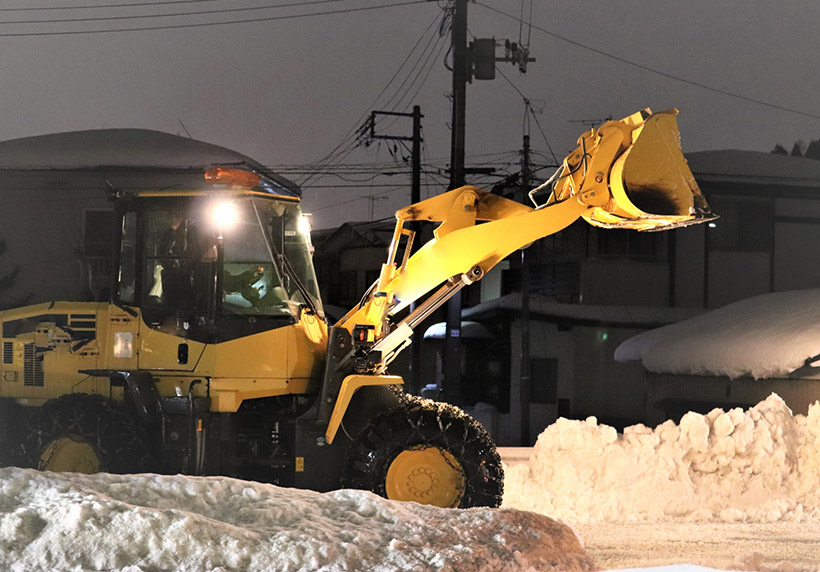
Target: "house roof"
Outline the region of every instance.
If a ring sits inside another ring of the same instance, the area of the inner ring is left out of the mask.
[[[738,183],[813,188],[820,190],[820,160],[754,151],[728,149],[687,153],[685,157],[696,180],[701,183]]]
[[[328,256],[337,254],[342,251],[351,248],[373,247],[384,248],[388,247],[392,239],[395,223],[392,219],[368,222],[348,222],[335,229],[331,229],[313,235],[321,237],[321,242],[316,245],[318,256]]]
[[[0,170],[99,170],[103,169],[122,170],[205,170],[213,166],[241,166],[253,170],[293,193],[300,194],[298,186],[288,179],[272,173],[253,159],[235,151],[209,143],[154,130],[125,128],[121,129],[103,129],[57,133],[16,139],[0,142]]]

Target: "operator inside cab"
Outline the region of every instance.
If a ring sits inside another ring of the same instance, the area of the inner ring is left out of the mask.
[[[222,341],[290,324],[304,307],[321,314],[321,304],[311,259],[309,232],[305,230],[298,204],[267,200],[233,198],[228,201],[201,197],[152,202],[148,207],[124,213],[120,254],[118,301],[141,306],[146,324],[150,327],[170,334],[206,343]]]
[[[156,237],[149,246],[152,284],[148,294],[149,301],[155,306],[168,308],[174,320],[162,324],[162,329],[172,329],[174,334],[181,335],[193,328],[205,328],[208,324],[208,311],[212,303],[212,287],[218,256],[216,235],[181,209],[177,207],[167,212],[159,211],[153,212],[149,218],[149,237]]]

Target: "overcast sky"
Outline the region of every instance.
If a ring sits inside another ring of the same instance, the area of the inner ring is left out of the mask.
[[[122,0],[8,0],[0,4],[0,41],[3,45],[0,140],[63,131],[119,127],[140,127],[177,133],[238,150],[299,180],[305,176],[287,167],[315,162],[334,149],[371,109],[409,111],[415,103],[422,107],[426,170],[424,195],[444,190],[449,152],[450,76],[443,62],[450,38],[438,33],[446,0],[410,3],[406,0],[192,0],[173,2]],[[614,2],[519,0],[482,0],[469,6],[469,32],[475,37],[529,41],[533,62],[524,76],[511,64],[501,62],[496,80],[475,82],[468,88],[467,166],[487,164],[514,172],[525,126],[524,96],[537,111],[528,124],[537,159],[542,165],[567,154],[586,125],[570,121],[620,118],[648,105],[655,110],[678,107],[684,151],[732,148],[768,151],[778,142],[790,149],[795,140],[820,139],[820,75],[818,71],[820,4],[814,0],[774,2],[759,0],[621,0]],[[373,217],[386,217],[409,200],[408,177],[368,181],[369,173],[312,179],[305,187],[305,202],[320,227]],[[383,144],[345,154],[342,163],[388,163],[393,160]],[[70,32],[142,28],[138,31],[66,34]],[[409,134],[409,124],[395,123],[395,134]],[[56,23],[11,24],[23,20],[64,20]],[[97,6],[79,9],[30,10],[60,6]],[[124,4],[127,8],[100,8],[104,4]],[[221,12],[180,16],[171,13]]]

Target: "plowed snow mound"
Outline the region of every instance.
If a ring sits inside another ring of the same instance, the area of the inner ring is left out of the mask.
[[[590,418],[585,421],[560,419],[540,435],[528,463],[506,469],[504,506],[539,512],[564,521],[576,523],[646,521],[679,516],[695,520],[718,519],[729,522],[767,522],[820,517],[820,404],[811,405],[807,415],[794,415],[781,399],[774,394],[751,409],[714,410],[706,415],[688,412],[678,425],[669,421],[653,429],[640,425],[626,428],[623,434]]]
[[[346,490],[323,494],[225,478],[203,478],[176,476],[43,473],[25,469],[0,468],[0,570],[120,570],[126,572],[157,570],[199,571],[394,570],[534,570],[592,570],[592,562],[570,529],[546,517],[515,510],[453,510],[388,501],[367,492]]]

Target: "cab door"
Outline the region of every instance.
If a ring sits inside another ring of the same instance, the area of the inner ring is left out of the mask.
[[[115,299],[120,303],[110,308],[110,331],[111,369],[136,370],[193,371],[212,335],[214,285],[217,265],[214,259],[203,259],[201,253],[209,237],[198,234],[198,222],[186,201],[152,200],[143,202],[137,201],[126,204],[120,216],[121,226]]]

